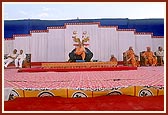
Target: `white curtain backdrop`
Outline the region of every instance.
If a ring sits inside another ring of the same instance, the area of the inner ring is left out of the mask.
[[[32,33],[31,39],[30,40],[30,44],[31,58],[32,62],[46,62],[48,61],[47,57],[48,58],[47,54],[48,56],[48,34],[47,32],[45,33]]]
[[[12,52],[14,48],[14,43],[12,43],[16,40],[4,40],[4,54],[8,54]]]
[[[15,37],[15,39],[13,43],[14,43],[13,46],[14,44],[14,49],[15,47],[18,51],[19,54],[19,50],[23,49],[22,50],[25,52],[23,53],[31,53],[30,48],[30,36],[23,36],[25,37],[21,36],[23,37]],[[13,49],[12,48],[12,50],[13,50]]]
[[[158,50],[158,46],[162,46],[164,49],[163,45],[164,47],[164,43],[167,43],[162,41],[164,40],[161,38],[154,38],[152,39],[152,43],[153,51],[154,51]],[[166,50],[166,49],[165,48],[165,50]]]
[[[135,46],[135,36],[133,31],[118,31],[118,41],[119,39],[118,43],[119,47],[118,49],[119,57],[118,55],[120,61],[121,60],[123,59],[123,51],[124,53],[127,49],[128,51],[129,46],[132,46],[134,50],[136,49]],[[136,51],[135,52],[136,54]]]
[[[48,38],[47,43],[48,41],[47,47],[48,45],[47,50],[47,54],[48,52],[47,57],[48,61],[52,62],[59,61],[57,62],[61,62],[65,61],[65,54],[64,56],[65,49],[64,45],[65,41],[65,30],[63,29],[49,29]]]
[[[72,45],[76,43],[72,40],[73,31],[77,31],[79,36],[81,40],[82,38],[82,33],[86,30],[90,37],[90,41],[86,44],[89,44],[88,48],[93,52],[93,57],[92,59],[100,61],[109,61],[111,55],[114,54],[116,58],[120,61],[124,60],[123,59],[123,52],[127,50],[131,45],[138,56],[140,52],[146,50],[146,47],[149,46],[151,47],[152,51],[156,51],[158,47],[158,46],[162,46],[164,49],[164,38],[151,38],[151,35],[145,34],[144,35],[134,34],[134,31],[124,31],[126,30],[119,31],[114,27],[98,27],[98,24],[82,24],[84,25],[78,24],[79,25],[72,24],[68,24],[65,29],[61,28],[57,29],[57,28],[48,29],[48,32],[35,32],[31,33],[31,36],[19,36],[14,38],[16,39],[12,40],[4,40],[4,53],[9,53],[15,48],[19,50],[19,49],[23,49],[26,53],[31,53],[32,59],[31,57],[32,62],[64,62],[68,60],[69,58],[68,54],[76,47]]]
[[[99,60],[104,61],[108,61],[110,60],[110,56],[113,54],[117,59],[118,57],[118,46],[119,48],[118,44],[119,46],[118,41],[119,40],[115,38],[118,38],[118,35],[115,29],[116,28],[100,28],[98,33],[99,39],[100,40],[96,42],[98,42],[100,51],[98,53],[100,57],[99,56]]]
[[[145,51],[146,51],[146,47],[149,47],[147,46],[151,47],[152,52],[153,51],[153,47],[159,47],[157,46],[153,46],[152,43],[152,39],[156,39],[155,38],[151,38],[151,35],[137,35],[135,36],[136,42],[135,41],[136,45],[136,52],[139,56],[140,54],[140,52]]]

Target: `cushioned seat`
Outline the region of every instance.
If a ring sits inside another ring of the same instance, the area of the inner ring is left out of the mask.
[[[72,62],[76,62],[76,60],[82,60],[82,57],[80,55],[76,55],[74,52],[75,52],[75,49],[73,49],[69,54],[69,59],[70,57],[69,61]],[[91,58],[93,57],[93,53],[87,48],[85,48],[86,52],[86,56],[84,60],[86,61],[84,62],[90,62]]]
[[[31,68],[31,54],[26,54],[26,58],[23,63],[23,68],[29,68],[27,67]]]
[[[160,66],[164,64],[164,62],[163,57],[157,56],[156,56],[156,52],[154,52],[155,56],[157,57],[157,65]]]
[[[145,58],[141,55],[146,51],[142,51],[141,53],[140,51],[140,66],[145,66]]]

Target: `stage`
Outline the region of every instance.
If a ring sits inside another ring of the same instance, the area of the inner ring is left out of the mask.
[[[13,67],[9,67],[8,69],[4,69],[4,81],[5,97],[5,101],[13,99],[17,97],[36,97],[53,96],[57,96],[67,98],[90,97],[95,97],[109,95],[120,95],[141,96],[139,97],[148,96],[157,96],[164,95],[164,66],[159,66],[155,67],[139,67],[133,70],[111,71],[80,71],[74,72],[76,71],[66,72],[55,72],[51,71],[47,72],[17,72],[20,70]],[[32,69],[36,69],[40,67],[33,67],[32,65]]]
[[[82,71],[80,72],[91,71],[114,71],[131,70],[137,70],[137,67],[125,66],[117,66],[117,63],[115,62],[73,62],[69,63],[43,63],[42,62],[41,67],[37,68],[23,68],[18,70],[18,72],[75,72]]]

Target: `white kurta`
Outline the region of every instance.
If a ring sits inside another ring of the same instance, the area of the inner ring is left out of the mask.
[[[10,54],[7,56],[11,56],[4,60],[4,67],[7,67],[10,63],[14,61],[16,59],[12,59],[15,58],[17,58],[18,54]],[[10,58],[12,57],[13,57],[14,58]]]
[[[156,56],[160,56],[163,57],[164,55],[164,51],[156,51]]]
[[[22,53],[23,54],[19,54],[17,58],[15,60],[15,67],[19,67],[22,68],[23,61],[25,60],[26,56],[26,54]]]

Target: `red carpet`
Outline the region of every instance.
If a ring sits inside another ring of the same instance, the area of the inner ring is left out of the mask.
[[[123,95],[119,96],[118,95],[116,96],[104,96],[92,98],[71,98],[51,97],[43,97],[23,98],[17,98],[13,100],[9,101],[6,101],[4,104],[5,111],[163,111],[164,109],[164,96],[141,97],[136,97]]]
[[[123,66],[120,66],[116,67],[111,67],[97,68],[62,68],[64,69],[60,68],[61,69],[57,68],[23,68],[18,70],[18,72],[50,72],[48,71],[52,72],[50,71],[55,72],[71,72],[76,71],[74,72],[79,71],[114,71],[129,70],[137,70],[137,67],[133,67]]]

